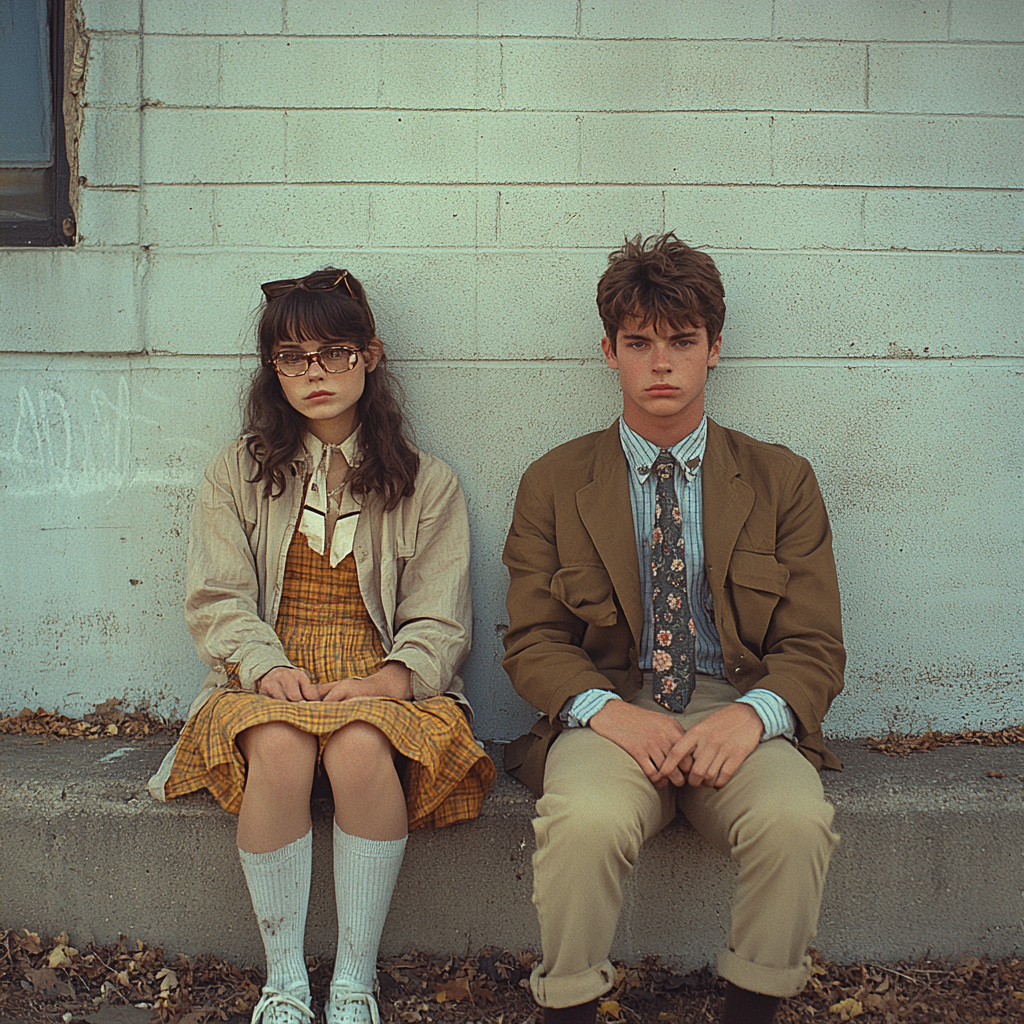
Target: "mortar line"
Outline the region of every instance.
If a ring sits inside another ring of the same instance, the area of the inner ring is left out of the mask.
[[[9,371],[39,372],[41,360],[45,371],[60,372],[62,363],[67,372],[123,372],[125,362],[134,370],[170,368],[177,363],[183,370],[195,367],[216,370],[245,370],[256,362],[258,354],[251,352],[199,353],[176,353],[160,350],[138,351],[125,352],[0,352]],[[786,369],[805,368],[854,370],[864,368],[891,370],[897,366],[920,368],[935,365],[957,370],[1002,369],[1024,372],[1024,355],[916,356],[912,358],[877,355],[854,357],[845,355],[827,356],[801,356],[723,355],[718,366],[738,368],[764,367]],[[595,354],[548,356],[539,354],[527,360],[480,356],[467,358],[438,356],[416,357],[388,356],[392,363],[418,369],[449,368],[453,367],[486,369],[553,368],[605,367],[599,351]],[[110,365],[97,367],[98,362]]]

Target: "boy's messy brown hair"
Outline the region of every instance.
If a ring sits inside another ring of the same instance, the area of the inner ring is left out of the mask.
[[[673,232],[644,239],[639,234],[610,254],[608,267],[598,283],[597,305],[607,338],[615,352],[618,331],[627,315],[640,317],[642,326],[663,321],[677,328],[686,325],[706,328],[710,348],[721,332],[725,315],[724,290],[717,267],[710,256],[683,243]]]

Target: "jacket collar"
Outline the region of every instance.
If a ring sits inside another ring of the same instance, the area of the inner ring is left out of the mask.
[[[755,497],[753,489],[743,480],[726,430],[709,418],[707,442],[702,470],[702,479],[705,567],[712,586],[723,586],[730,559],[740,532],[753,508]]]

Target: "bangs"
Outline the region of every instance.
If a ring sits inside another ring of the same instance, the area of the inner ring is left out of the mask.
[[[276,344],[331,341],[343,342],[361,350],[365,348],[374,334],[367,312],[362,306],[349,296],[336,290],[328,292],[313,292],[298,287],[291,292],[268,302],[261,318],[259,328],[259,339],[261,354],[264,359],[270,359]]]
[[[690,288],[677,286],[669,292],[645,282],[639,282],[618,297],[611,312],[616,323],[621,324],[625,316],[636,316],[642,329],[652,325],[659,329],[664,323],[677,331],[687,327],[697,329],[706,326],[707,320],[701,311],[701,297]]]

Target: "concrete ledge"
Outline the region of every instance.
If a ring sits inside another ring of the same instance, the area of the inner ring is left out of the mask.
[[[262,950],[235,850],[235,821],[204,794],[162,805],[151,800],[144,785],[168,747],[167,740],[41,743],[38,738],[0,736],[0,926],[29,928],[48,938],[66,928],[76,943],[116,941],[119,933],[163,946],[171,953],[212,952],[240,962],[262,963]],[[1024,752],[1019,748],[946,748],[904,759],[883,758],[849,741],[832,743],[846,765],[844,773],[823,773],[827,794],[837,807],[836,828],[844,839],[833,859],[816,947],[827,957],[840,962],[970,954],[1000,956],[1024,949]],[[531,899],[532,796],[502,772],[481,818],[470,824],[412,835],[381,947],[387,955],[415,948],[436,953],[475,951],[486,944],[514,950],[540,947]],[[631,960],[650,953],[686,969],[712,962],[726,934],[734,868],[684,823],[676,822],[648,844],[628,890],[613,956]],[[328,804],[317,800],[314,815],[314,874],[306,950],[332,956],[335,932]],[[488,746],[500,766],[500,748]]]

